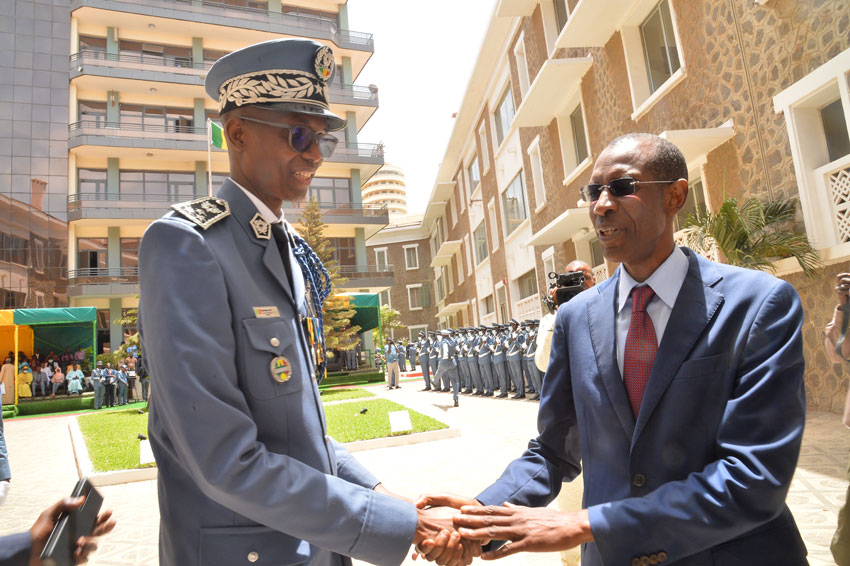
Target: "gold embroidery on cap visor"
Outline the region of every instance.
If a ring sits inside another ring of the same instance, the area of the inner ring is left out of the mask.
[[[314,74],[295,70],[268,70],[270,71],[248,73],[234,77],[224,82],[219,89],[220,112],[224,113],[227,109],[246,105],[285,102],[297,102],[316,106],[329,111],[327,83]]]

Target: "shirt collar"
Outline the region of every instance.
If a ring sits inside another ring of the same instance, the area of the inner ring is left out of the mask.
[[[240,189],[242,190],[255,206],[263,219],[271,224],[280,223],[285,223],[285,217],[283,211],[279,211],[279,214],[275,214],[272,210],[255,195],[246,189],[237,182],[231,178],[230,180]]]
[[[655,293],[665,304],[668,308],[672,309],[688,271],[688,259],[678,246],[674,246],[674,250],[668,257],[652,274],[645,282],[639,283],[633,279],[622,265],[618,268],[620,273],[618,292],[618,300],[617,313],[621,312],[629,298],[632,288],[641,285],[649,285]]]

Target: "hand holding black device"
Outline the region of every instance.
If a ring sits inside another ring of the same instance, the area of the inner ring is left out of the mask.
[[[71,494],[72,498],[85,497],[83,504],[77,509],[69,513],[62,513],[57,520],[40,556],[44,566],[73,566],[75,562],[74,556],[79,538],[91,535],[95,527],[103,500],[101,495],[87,478],[82,478],[77,484]]]

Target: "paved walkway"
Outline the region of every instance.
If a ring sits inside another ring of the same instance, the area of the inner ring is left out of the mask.
[[[462,431],[461,437],[419,444],[360,452],[356,456],[378,475],[390,489],[411,497],[434,490],[474,495],[498,477],[507,463],[520,454],[536,430],[536,402],[462,397],[459,408],[452,408],[450,394],[417,391],[423,386],[421,380],[403,382],[400,390],[388,391],[381,385],[369,387],[371,391],[441,420]],[[68,416],[30,420],[11,420],[6,422],[6,434],[13,477],[13,486],[6,504],[0,508],[0,534],[28,529],[41,510],[71,491],[77,476],[67,428]],[[846,480],[844,474],[850,442],[850,432],[842,429],[838,415],[812,411],[809,415],[800,464],[792,484],[788,500],[806,541],[812,566],[833,565],[827,545],[835,528],[836,513],[843,501]],[[158,519],[155,482],[149,481],[102,488],[106,506],[113,509],[118,520],[115,531],[101,541],[101,547],[89,563],[95,566],[156,566]],[[515,555],[500,562],[505,566],[558,566],[560,561],[557,553]],[[405,564],[423,565],[408,559]]]

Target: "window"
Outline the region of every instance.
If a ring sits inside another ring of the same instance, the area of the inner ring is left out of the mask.
[[[171,202],[178,202],[194,198],[194,173],[167,172],[155,171],[130,171],[126,170],[119,173],[120,193],[122,197],[136,195],[144,200],[153,200]]]
[[[563,29],[567,22],[569,14],[569,8],[567,5],[567,0],[553,0],[555,11],[557,26],[559,32]]]
[[[85,122],[84,127],[100,127],[105,125],[106,121],[106,108],[107,106],[105,102],[87,101],[79,101],[78,106],[78,121]]]
[[[349,180],[345,178],[334,178],[316,177],[311,181],[307,201],[314,198],[321,204],[342,205],[347,205],[351,203],[351,194],[349,184]]]
[[[570,121],[572,129],[576,161],[576,165],[582,163],[588,156],[588,152],[581,104],[579,105],[570,116]]]
[[[486,123],[482,122],[480,126],[478,131],[478,135],[480,146],[481,163],[482,169],[485,173],[489,168],[489,152],[487,144],[486,131]]]
[[[499,316],[501,317],[501,322],[506,323],[510,319],[507,298],[507,293],[506,289],[503,285],[496,290],[498,299]]]
[[[822,107],[819,111],[824,132],[830,162],[834,161],[846,155],[850,154],[850,139],[848,139],[848,128],[840,98]]]
[[[470,194],[475,191],[478,186],[480,182],[480,173],[477,155],[475,155],[470,163],[468,167],[468,174],[470,189]]]
[[[594,238],[590,241],[591,263],[594,268],[605,263],[604,257],[601,245],[598,238]]]
[[[107,266],[107,238],[77,238],[78,259],[77,264],[78,269],[105,269]]]
[[[499,239],[495,199],[491,199],[488,204],[488,210],[490,222],[490,231],[491,229],[490,240],[492,243],[493,250],[499,249]]]
[[[120,245],[121,251],[120,266],[123,268],[138,268],[138,253],[140,241],[140,238],[120,238]]]
[[[380,249],[375,249],[376,265],[380,269],[385,269],[388,263],[387,260],[387,248],[378,248]]]
[[[32,247],[33,253],[32,257],[33,261],[33,267],[36,271],[43,272],[46,264],[45,259],[45,240],[38,237],[32,237]]]
[[[391,298],[390,289],[386,289],[379,293],[379,302],[381,306],[387,305],[385,306],[391,307]]]
[[[467,275],[471,275],[473,270],[473,264],[472,260],[471,249],[469,239],[469,234],[464,235],[463,242],[466,259],[467,269]]]
[[[492,294],[491,294],[484,298],[483,303],[485,311],[485,314],[492,314],[495,310],[495,303],[494,298]]]
[[[409,308],[411,310],[420,310],[423,308],[421,290],[423,286],[420,284],[413,285],[408,285],[407,288]]]
[[[437,276],[434,283],[436,296],[438,302],[442,302],[445,298],[445,293],[442,275],[442,271],[440,271],[440,275]]]
[[[29,265],[28,246],[28,240],[4,233],[0,233],[0,261],[25,265]]]
[[[331,248],[333,248],[333,260],[336,261],[338,266],[356,266],[355,253],[355,238],[328,238],[328,242]]]
[[[481,222],[475,230],[473,234],[476,257],[476,263],[479,264],[487,258],[489,253],[485,222],[482,220]]]
[[[404,246],[405,258],[406,269],[418,269],[418,245],[414,245],[410,246]]]
[[[674,224],[674,231],[682,230],[684,224],[690,214],[699,215],[704,214],[706,210],[703,184],[701,179],[697,179],[689,184],[689,189],[687,199],[682,209],[677,213]]]
[[[454,257],[455,261],[458,284],[460,285],[464,279],[463,258],[463,252],[461,248]]]
[[[547,257],[543,257],[544,280],[549,282],[549,274],[555,272],[556,272],[555,262],[553,253]]]
[[[650,92],[655,92],[680,66],[673,28],[672,19],[670,11],[669,0],[662,0],[643,22],[640,27],[640,31],[649,83]]]
[[[546,201],[545,183],[544,178],[542,160],[539,145],[539,137],[535,137],[528,150],[528,153],[532,171],[532,177],[535,199],[535,210],[540,210]]]
[[[525,200],[524,175],[521,170],[508,187],[502,194],[502,202],[504,211],[505,225],[504,223],[506,236],[512,233],[527,217],[527,212]]]
[[[451,260],[448,265],[442,267],[444,276],[443,279],[447,281],[448,293],[452,293],[454,291],[455,283]]]
[[[449,212],[449,216],[451,224],[452,229],[457,223],[457,217],[455,209],[455,204],[454,199],[450,196],[448,203]]]
[[[517,283],[520,299],[523,299],[538,293],[537,278],[535,269],[532,269],[518,278]]]
[[[498,105],[495,117],[496,132],[497,146],[500,146],[504,140],[509,130],[514,117],[515,111],[512,93],[510,86],[509,86]]]
[[[86,198],[98,198],[106,194],[107,182],[107,170],[77,169],[77,191],[78,195],[85,195]]]
[[[528,65],[525,48],[524,34],[520,34],[513,51],[517,67],[520,94],[521,98],[524,98],[529,88],[530,84]]]

